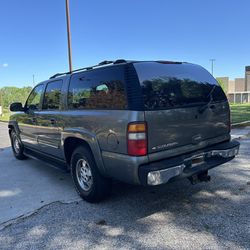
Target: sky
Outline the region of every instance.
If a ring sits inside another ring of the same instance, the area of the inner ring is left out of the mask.
[[[126,59],[141,60],[172,60],[196,63],[211,71],[211,63],[208,59],[216,59],[214,66],[214,76],[244,77],[245,66],[250,64],[250,39],[249,24],[250,0],[104,0],[70,0],[72,43],[72,57],[74,69],[99,63],[104,60]],[[7,86],[33,86],[33,74],[36,83],[45,80],[55,73],[68,71],[67,39],[65,9],[65,0],[0,0],[0,87]]]

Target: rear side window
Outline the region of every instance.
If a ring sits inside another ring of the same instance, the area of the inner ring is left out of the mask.
[[[212,101],[223,101],[227,99],[222,89],[214,78],[204,69],[198,65],[188,64],[168,64],[157,62],[145,62],[143,63],[135,63],[134,65],[137,72],[142,90],[145,109],[149,110],[162,109],[177,107],[181,107],[186,105],[201,104],[207,102],[212,98]]]
[[[116,68],[108,68],[95,70],[89,72],[85,72],[72,75],[69,87],[68,96],[68,109],[108,109],[119,110],[126,109],[127,105],[124,87],[124,82],[123,78],[122,69]]]
[[[63,83],[60,79],[59,81],[55,81],[51,82],[48,83],[45,91],[43,103],[43,110],[58,110],[60,109],[61,97],[61,93],[62,83]]]

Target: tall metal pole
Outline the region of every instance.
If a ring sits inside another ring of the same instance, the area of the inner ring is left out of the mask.
[[[214,74],[214,61],[217,59],[210,59],[211,63],[211,73],[213,77]]]
[[[69,4],[69,0],[66,0],[66,9],[67,25],[67,30],[68,46],[68,52],[69,68],[70,73],[72,70],[72,56],[71,41],[71,37],[70,22],[70,17]]]
[[[2,94],[2,90],[0,87],[0,101],[1,99],[0,106],[0,118],[3,114],[3,99]]]
[[[33,79],[33,87],[35,84],[35,75],[34,74],[32,75]]]

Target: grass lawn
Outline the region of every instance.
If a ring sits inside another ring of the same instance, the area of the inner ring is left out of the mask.
[[[245,121],[250,121],[250,104],[230,104],[231,109],[232,123],[237,123]],[[7,121],[9,120],[10,112],[7,110],[9,109],[4,109],[4,116],[0,117],[0,121]]]
[[[250,104],[230,104],[231,110],[232,124],[235,123],[237,123],[245,121],[250,121]]]

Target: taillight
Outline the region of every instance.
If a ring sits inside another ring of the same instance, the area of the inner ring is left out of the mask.
[[[147,127],[145,122],[136,122],[132,123],[129,123],[128,125],[127,136],[128,154],[132,156],[143,156],[147,154]]]

